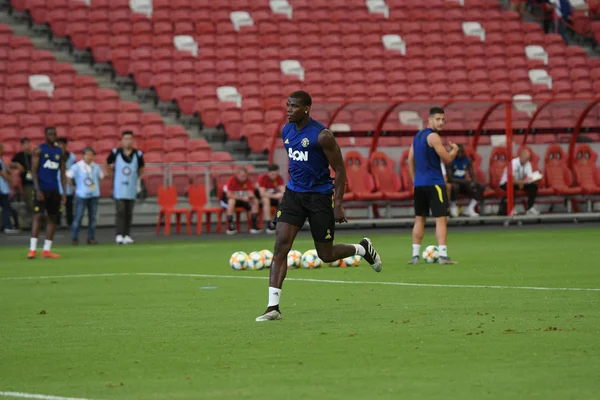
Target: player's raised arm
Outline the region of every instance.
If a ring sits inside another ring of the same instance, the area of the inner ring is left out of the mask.
[[[318,139],[318,143],[327,158],[329,165],[332,167],[336,174],[334,187],[335,191],[334,204],[335,222],[347,222],[342,205],[346,181],[346,172],[341,150],[334,137],[331,131],[325,129],[320,132]]]
[[[412,143],[411,145],[409,151],[407,162],[409,170],[409,174],[410,174],[412,180],[414,181],[415,175],[415,166],[414,151]]]
[[[458,152],[458,147],[455,143],[450,142],[451,151],[449,153],[444,146],[438,133],[432,133],[427,137],[427,141],[430,146],[434,148],[436,152],[445,164],[452,163]]]

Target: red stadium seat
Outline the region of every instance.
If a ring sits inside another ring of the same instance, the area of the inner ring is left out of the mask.
[[[588,144],[579,144],[575,150],[575,159],[573,163],[573,170],[575,174],[576,182],[582,189],[582,193],[588,195],[595,195],[600,194],[600,171],[596,166],[598,155]]]
[[[369,161],[370,169],[375,181],[376,189],[382,193],[385,200],[405,200],[411,198],[411,193],[408,191],[403,191],[402,184],[400,177],[394,170],[394,162],[385,153],[379,152],[374,152],[371,156]]]
[[[384,198],[382,193],[376,190],[375,183],[372,175],[368,170],[368,163],[357,151],[349,151],[345,156],[344,161],[346,165],[346,173],[349,192],[353,194],[355,200],[366,201],[380,200]]]
[[[574,181],[572,172],[567,168],[565,154],[560,145],[554,144],[548,146],[544,159],[545,165],[545,178],[548,186],[554,189],[555,193],[561,195],[576,195],[582,193],[582,188],[578,186],[573,186]]]

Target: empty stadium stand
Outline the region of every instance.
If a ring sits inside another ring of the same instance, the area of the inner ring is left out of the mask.
[[[514,100],[512,118],[514,131],[525,136],[522,145],[534,146],[534,168],[547,172],[540,184],[540,196],[597,196],[599,179],[594,148],[579,147],[574,162],[568,163],[568,149],[555,143],[572,138],[572,131],[588,104],[594,108],[579,125],[593,141],[600,141],[599,108],[591,103],[600,91],[600,58],[589,57],[581,46],[567,46],[558,34],[545,34],[538,22],[524,22],[519,14],[501,9],[500,2],[489,0],[226,0],[11,0],[14,18],[31,22],[34,33],[47,34],[57,48],[68,47],[78,62],[91,62],[99,75],[110,71],[121,89],[135,92],[140,103],[156,102],[157,113],[143,113],[139,103],[121,101],[116,91],[100,88],[92,77],[78,75],[70,64],[57,62],[51,52],[35,49],[28,38],[14,35],[9,26],[0,24],[0,134],[9,157],[19,149],[19,137],[42,140],[42,128],[50,123],[70,139],[70,150],[78,151],[91,143],[102,156],[117,144],[122,129],[133,129],[148,164],[146,183],[152,196],[165,181],[163,164],[169,164],[169,181],[181,196],[191,184],[204,184],[209,173],[216,193],[231,172],[232,154],[213,150],[205,139],[191,139],[183,126],[165,126],[160,114],[175,113],[184,125],[197,118],[203,127],[223,127],[229,140],[245,140],[253,153],[276,152],[281,143],[272,141],[284,120],[284,99],[294,90],[305,89],[314,97],[313,117],[330,124],[344,150],[348,173],[347,201],[403,201],[411,198],[412,183],[406,167],[406,148],[411,142],[411,133],[423,126],[429,106],[442,102],[448,111],[447,130],[455,142],[468,145],[479,180],[488,185],[484,195],[489,199],[505,195],[497,185],[507,161],[506,147],[492,147],[491,133],[502,134],[507,125],[503,108],[494,104]],[[599,27],[592,14],[588,14],[587,34]],[[192,163],[219,162],[221,166],[188,166]],[[577,26],[584,26],[584,18],[577,13]],[[485,154],[476,152],[478,144],[486,146]],[[354,149],[371,147],[369,154]],[[393,158],[383,150],[396,149]],[[594,13],[595,3],[590,2],[588,11]]]

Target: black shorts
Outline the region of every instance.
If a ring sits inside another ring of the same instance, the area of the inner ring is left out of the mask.
[[[447,193],[445,185],[435,185],[433,186],[419,186],[414,188],[414,207],[416,216],[427,217],[431,214],[434,217],[443,217],[449,215],[449,211]]]
[[[333,195],[329,194],[308,193],[296,192],[286,188],[283,198],[276,214],[276,222],[284,222],[302,228],[307,218],[310,225],[312,237],[315,242],[331,242],[334,240],[335,226],[335,220],[333,208]]]
[[[458,189],[457,193],[459,194],[463,194],[468,195],[472,193],[472,182],[467,181],[463,180],[457,180],[459,181],[454,181],[453,184],[455,184]]]
[[[33,207],[34,213],[42,213],[46,212],[50,216],[57,216],[59,212],[61,204],[61,196],[58,190],[42,190],[44,197],[44,201],[37,200],[37,194],[34,190],[33,194],[34,198],[33,203]]]

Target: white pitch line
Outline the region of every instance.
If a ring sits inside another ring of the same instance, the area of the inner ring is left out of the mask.
[[[0,392],[0,397],[8,397],[23,398],[30,399],[53,400],[91,400],[91,399],[56,396],[37,394],[26,393],[18,392]]]
[[[600,288],[557,287],[516,286],[488,285],[450,284],[422,283],[403,282],[369,281],[333,280],[308,278],[296,278],[290,277],[285,279],[288,281],[340,284],[378,285],[397,286],[420,287],[458,288],[475,289],[529,290],[550,291],[583,291],[600,292]],[[47,276],[13,277],[2,277],[0,280],[25,280],[48,279],[75,278],[106,277],[131,276],[148,276],[181,277],[210,278],[219,279],[244,279],[267,280],[268,277],[259,276],[227,275],[197,274],[175,273],[108,273],[104,274],[90,274]]]

